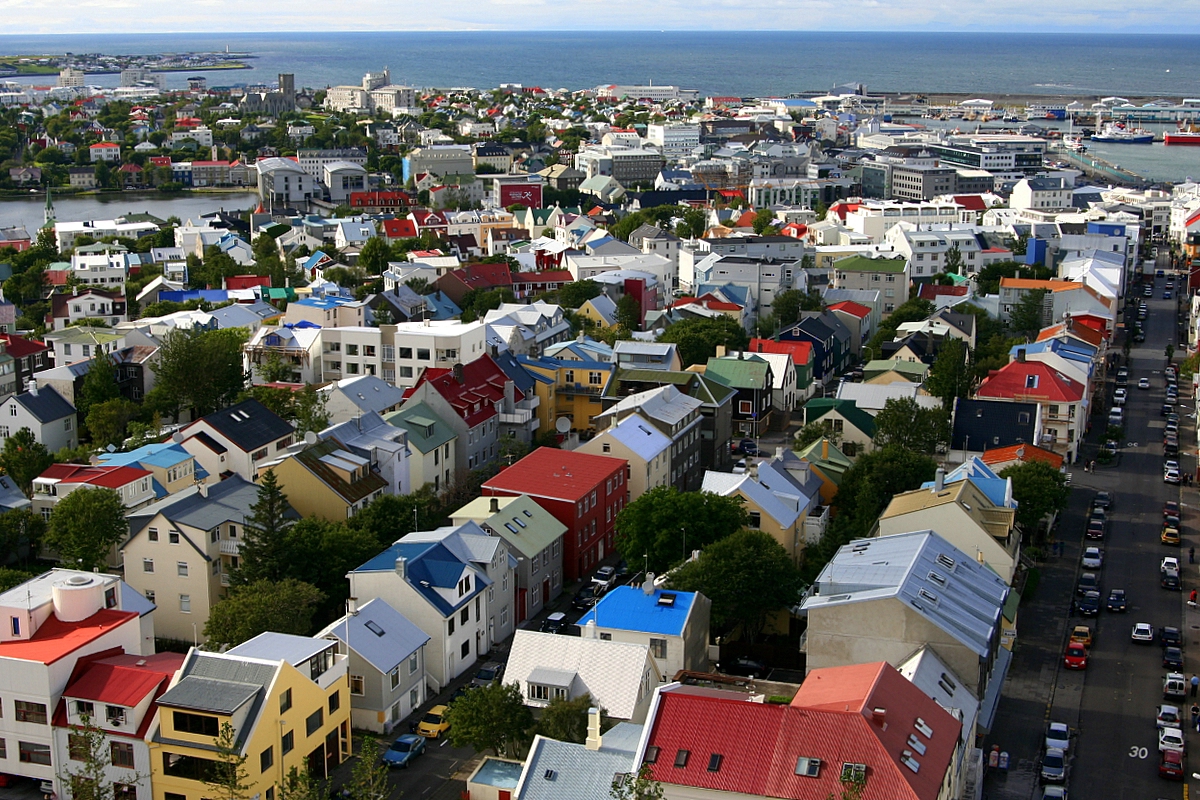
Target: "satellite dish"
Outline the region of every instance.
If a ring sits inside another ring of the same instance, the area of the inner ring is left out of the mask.
[[[312,431],[307,431],[304,436],[304,441],[309,445],[315,445],[318,441],[318,437],[316,433]]]
[[[177,444],[181,444],[184,440],[184,435],[179,431],[177,431],[171,435],[171,441]]]
[[[570,431],[571,421],[568,417],[558,417],[555,424],[556,430],[559,434],[565,434]]]

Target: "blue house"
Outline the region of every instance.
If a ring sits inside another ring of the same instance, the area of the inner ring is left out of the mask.
[[[614,641],[647,644],[655,663],[665,680],[671,680],[681,670],[704,672],[709,670],[708,647],[711,610],[711,601],[701,593],[666,590],[655,586],[652,572],[643,585],[620,586],[603,595],[593,608],[578,621],[585,637],[609,638]]]

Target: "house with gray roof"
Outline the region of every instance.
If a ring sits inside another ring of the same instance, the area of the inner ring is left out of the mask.
[[[341,423],[331,425],[317,435],[322,439],[335,439],[352,453],[369,461],[371,469],[387,482],[386,494],[405,495],[411,493],[412,487],[410,464],[411,452],[408,445],[408,435],[406,430],[388,424],[379,413],[371,411]]]
[[[612,796],[612,785],[617,775],[630,775],[638,772],[637,753],[645,725],[622,722],[602,734],[590,731],[586,744],[564,742],[538,735],[532,743],[516,788],[512,796],[516,800],[557,800],[568,797],[574,800],[609,800]]]
[[[1005,580],[970,554],[964,553],[930,530],[924,530],[876,538],[856,540],[842,547],[821,572],[801,607],[808,620],[805,648],[808,670],[884,660],[898,666],[923,645],[932,649],[982,702],[980,726],[989,729],[1012,655],[1002,644],[1003,612],[1011,590]]]
[[[236,475],[214,484],[201,483],[139,509],[128,517],[130,534],[120,547],[129,584],[159,606],[155,621],[158,636],[183,641],[204,641],[203,630],[211,608],[224,595],[245,534],[245,521],[257,499],[258,487]],[[289,507],[285,516],[298,520],[299,514]]]
[[[388,734],[403,720],[413,713],[426,700],[425,671],[425,646],[430,640],[429,635],[382,599],[375,598],[360,607],[352,606],[350,612],[321,630],[316,637],[338,641],[338,652],[349,656],[351,717],[353,728]]]
[[[332,382],[319,390],[325,397],[327,414],[331,423],[335,424],[359,417],[367,413],[384,414],[399,408],[403,401],[403,390],[373,375],[361,375]]]
[[[247,480],[254,480],[258,474],[260,462],[285,449],[293,442],[294,427],[256,400],[249,399],[191,422],[178,432],[182,446],[191,453],[208,473],[223,478],[236,473]]]
[[[38,386],[36,381],[30,381],[28,392],[8,396],[0,407],[7,410],[0,411],[4,421],[0,426],[0,444],[23,428],[29,428],[36,440],[53,453],[64,448],[74,448],[78,444],[75,407],[52,388]]]
[[[435,492],[441,492],[448,488],[458,468],[456,453],[457,431],[424,402],[416,402],[382,416],[388,424],[406,431],[411,456],[408,461],[410,474],[410,486],[417,489],[430,484]]]
[[[643,342],[632,340],[617,341],[613,349],[613,357],[619,368],[656,369],[679,371],[683,368],[676,345],[672,343]]]

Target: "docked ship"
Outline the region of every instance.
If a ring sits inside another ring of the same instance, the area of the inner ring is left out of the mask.
[[[1149,144],[1153,142],[1154,136],[1152,132],[1141,128],[1127,128],[1123,122],[1108,122],[1099,131],[1090,137],[1092,141],[1109,143],[1132,144]]]
[[[1194,122],[1182,127],[1173,132],[1168,132],[1164,134],[1164,145],[1187,145],[1200,146],[1200,128]]]

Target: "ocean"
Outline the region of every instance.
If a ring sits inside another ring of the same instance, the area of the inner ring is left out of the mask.
[[[766,96],[828,91],[834,86],[858,81],[870,91],[1045,95],[1114,95],[1200,97],[1200,35],[869,32],[530,32],[197,33],[193,34],[31,35],[0,36],[0,54],[127,53],[229,51],[250,53],[253,70],[203,72],[212,87],[274,82],[278,73],[294,73],[297,86],[319,87],[360,82],[363,73],[389,67],[394,81],[422,87],[494,87],[503,82],[551,88],[584,89],[607,83],[676,85],[710,94]],[[170,87],[184,86],[188,74],[174,73],[167,78]],[[117,75],[88,79],[99,85],[116,86]]]

